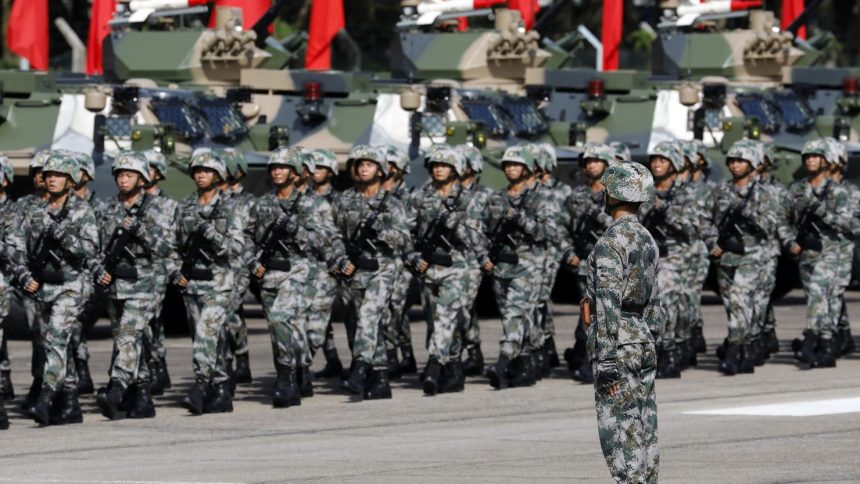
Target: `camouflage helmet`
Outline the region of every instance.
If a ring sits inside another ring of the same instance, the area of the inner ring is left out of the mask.
[[[523,165],[532,173],[535,171],[536,161],[533,155],[530,151],[527,145],[517,145],[506,148],[501,160],[502,164],[507,163],[514,163]]]
[[[14,180],[14,172],[13,167],[11,161],[6,154],[0,154],[0,168],[2,168],[2,174],[6,179],[9,185],[11,186]]]
[[[554,146],[549,143],[539,143],[535,145],[544,153],[545,159],[548,160],[544,169],[545,171],[549,171],[554,170],[557,166],[557,154]]]
[[[293,169],[298,174],[302,173],[305,165],[304,158],[310,156],[306,154],[304,148],[295,146],[291,147],[281,147],[271,154],[267,163],[267,167],[271,167],[276,165],[287,166]]]
[[[231,147],[227,147],[222,150],[222,156],[226,164],[229,175],[234,178],[237,176],[239,171],[246,175],[248,172],[248,165],[243,153],[242,152]]]
[[[632,161],[632,156],[630,150],[626,143],[617,141],[612,141],[609,145],[615,152],[615,161]]]
[[[457,146],[466,165],[475,173],[481,173],[483,170],[483,157],[480,150],[476,147],[469,145],[463,144]]]
[[[85,153],[65,150],[57,150],[63,152],[74,159],[77,164],[79,169],[85,172],[89,176],[90,180],[95,180],[95,165],[91,156]]]
[[[687,160],[692,167],[696,162],[698,153],[695,145],[693,141],[679,141],[678,144],[681,149],[683,155]]]
[[[315,167],[325,167],[330,169],[334,175],[337,175],[339,171],[339,163],[333,151],[326,149],[314,149],[311,154],[314,160]]]
[[[770,164],[771,169],[777,165],[778,161],[774,144],[770,142],[764,142],[762,145],[763,154],[762,152],[762,163],[766,162]]]
[[[222,181],[226,181],[228,178],[227,168],[224,162],[218,154],[209,148],[198,148],[193,151],[191,158],[191,161],[189,165],[189,172],[193,172],[193,169],[199,167],[214,170],[220,177]]]
[[[801,156],[804,157],[808,155],[818,155],[823,157],[828,163],[832,160],[831,148],[825,139],[821,138],[807,141],[804,145],[801,151]]]
[[[526,150],[527,150],[534,160],[536,167],[543,171],[549,171],[553,168],[552,157],[545,149],[537,144],[533,144],[529,143],[524,145]]]
[[[608,167],[602,176],[600,181],[606,188],[608,195],[618,200],[629,202],[644,202],[652,200],[655,194],[654,180],[649,170],[644,165],[637,163],[614,163]]]
[[[388,176],[388,163],[386,150],[382,147],[361,144],[353,146],[348,155],[348,161],[356,162],[362,160],[367,160],[375,162],[379,165],[384,176]]]
[[[705,167],[710,168],[712,164],[712,161],[706,152],[706,148],[703,142],[697,139],[693,139],[690,143],[695,151],[695,153],[701,157],[705,163]]]
[[[742,139],[735,142],[731,147],[726,155],[727,162],[732,159],[740,159],[749,162],[753,168],[757,168],[761,165],[763,158],[763,148],[760,142],[748,139]]]
[[[410,158],[403,150],[391,145],[387,145],[385,148],[388,163],[393,164],[402,171],[407,174],[410,173]]]
[[[80,180],[80,169],[77,160],[72,156],[67,153],[56,151],[52,151],[49,157],[44,161],[43,172],[52,172],[61,173],[69,176],[74,183],[78,183]]]
[[[139,173],[147,183],[151,182],[149,167],[149,163],[146,157],[141,153],[129,150],[124,150],[117,154],[111,167],[113,176],[114,174],[115,177],[118,171],[123,170],[133,171]]]
[[[684,169],[684,153],[676,141],[663,141],[656,144],[648,153],[649,159],[653,157],[658,156],[668,159],[677,173]]]
[[[823,138],[827,143],[830,148],[830,154],[827,158],[829,162],[841,168],[844,164],[846,160],[845,154],[846,150],[844,144],[838,141],[834,138],[829,136]]]
[[[616,153],[614,149],[608,145],[601,143],[589,142],[585,144],[584,149],[580,157],[580,161],[583,167],[587,159],[595,159],[606,162],[608,166],[616,161]]]
[[[462,176],[465,172],[465,161],[459,150],[453,147],[445,146],[434,150],[427,158],[426,163],[429,169],[434,164],[444,164],[452,167],[454,171],[458,176]]]
[[[53,150],[46,149],[36,152],[29,165],[29,173],[31,177],[34,171],[38,169],[43,169],[44,165],[47,160],[52,154]]]
[[[142,152],[142,154],[149,164],[149,166],[155,169],[163,178],[167,178],[167,164],[166,157],[161,153],[153,149],[149,149]]]

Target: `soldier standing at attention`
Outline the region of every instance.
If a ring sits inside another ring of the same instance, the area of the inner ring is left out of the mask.
[[[155,411],[150,394],[150,375],[144,343],[144,333],[151,320],[156,306],[152,297],[156,289],[156,265],[170,254],[172,247],[168,233],[175,228],[159,222],[158,207],[152,204],[153,196],[145,193],[143,187],[151,181],[147,159],[141,154],[125,150],[116,156],[112,169],[119,192],[117,197],[105,206],[100,227],[102,262],[94,264],[93,271],[96,282],[107,291],[114,343],[114,352],[110,369],[110,381],[105,391],[98,394],[97,401],[103,415],[112,420],[128,417],[135,418],[155,417]],[[130,393],[131,408],[123,408],[123,394]]]
[[[313,301],[311,303],[310,326],[317,326],[313,319],[320,318],[325,321],[326,326],[324,342],[322,346],[326,363],[325,367],[313,376],[320,378],[340,377],[343,371],[343,366],[338,354],[334,338],[331,318],[332,314],[332,307],[339,293],[339,285],[333,273],[328,272],[320,274],[314,287]],[[332,151],[324,149],[317,149],[313,153],[315,167],[312,180],[315,194],[325,199],[332,208],[339,194],[334,188],[332,180],[339,173],[339,163],[335,155]]]
[[[70,193],[80,174],[79,166],[71,156],[53,153],[45,162],[43,175],[49,200],[38,209],[28,211],[23,222],[23,232],[27,237],[29,260],[29,272],[24,275],[24,290],[37,300],[36,310],[44,323],[46,332],[42,334],[46,355],[40,393],[29,413],[41,424],[82,422],[78,400],[77,379],[74,363],[69,361],[69,347],[73,328],[83,304],[83,278],[86,273],[83,269],[84,262],[95,258],[98,244],[98,232],[92,208],[87,203]],[[52,420],[52,405],[61,392],[59,411]],[[21,274],[28,270],[22,268]]]
[[[150,180],[145,186],[145,192],[153,198],[150,203],[156,207],[156,216],[159,220],[159,224],[171,228],[164,236],[171,249],[169,255],[154,261],[155,280],[153,317],[145,333],[146,348],[148,353],[152,395],[162,395],[164,390],[172,387],[166,361],[165,332],[161,313],[169,282],[169,275],[175,271],[177,262],[176,225],[178,203],[167,195],[159,188],[158,183],[167,177],[167,162],[163,154],[154,150],[147,150],[142,153],[149,163]]]
[[[587,352],[593,368],[597,416],[601,447],[611,474],[616,482],[656,483],[658,478],[659,454],[657,432],[657,412],[655,391],[656,359],[655,341],[661,330],[663,316],[656,301],[658,248],[652,236],[637,219],[640,203],[651,201],[655,195],[653,178],[646,167],[635,163],[620,163],[608,167],[600,181],[606,188],[606,208],[613,221],[597,242],[587,260],[586,300],[582,304],[584,322],[587,326]]]
[[[823,138],[806,142],[801,153],[808,176],[790,185],[789,192],[792,199],[790,219],[797,232],[797,244],[793,246],[791,252],[799,257],[800,276],[807,298],[807,314],[803,340],[795,343],[795,358],[813,368],[836,366],[837,349],[834,334],[837,328],[841,305],[838,288],[839,283],[840,245],[844,237],[853,229],[855,208],[850,205],[850,194],[843,185],[835,183],[829,178],[831,166],[838,163],[837,156]]]
[[[580,166],[586,178],[586,182],[574,188],[567,205],[571,215],[569,231],[572,235],[573,248],[563,255],[566,266],[576,272],[576,284],[580,295],[585,295],[586,266],[582,263],[591,252],[598,238],[613,221],[605,211],[605,187],[600,181],[607,168],[617,162],[615,149],[603,144],[588,143],[580,159]],[[580,318],[576,325],[574,346],[565,350],[564,355],[574,380],[590,384],[593,380],[591,365],[586,356],[586,338],[584,325]]]
[[[225,163],[209,149],[199,147],[192,155],[189,167],[197,191],[180,202],[178,210],[177,238],[179,246],[180,266],[171,279],[185,292],[183,297],[193,336],[193,363],[195,382],[181,404],[193,414],[231,412],[233,408],[226,365],[227,321],[226,309],[229,305],[234,282],[230,259],[239,256],[243,240],[242,228],[235,218],[225,207],[224,197],[218,189],[218,183],[228,177]]]
[[[409,244],[409,231],[402,203],[382,187],[389,168],[385,148],[357,145],[350,152],[349,157],[354,164],[357,185],[342,193],[336,203],[335,220],[347,247],[348,261],[340,271],[348,278],[349,310],[355,317],[356,327],[353,345],[353,361],[348,378],[342,382],[345,389],[366,399],[391,398],[385,340],[385,325],[389,317],[388,308],[395,282],[397,267],[396,259]]]

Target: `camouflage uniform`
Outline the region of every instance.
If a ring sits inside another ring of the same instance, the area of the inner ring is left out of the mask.
[[[595,398],[601,447],[612,477],[619,483],[636,482],[657,483],[660,452],[657,445],[657,414],[655,390],[656,356],[654,340],[660,333],[663,318],[657,300],[658,247],[651,235],[638,221],[635,215],[625,215],[613,221],[596,243],[586,262],[587,272],[586,294],[593,312],[588,327],[588,360],[592,362],[595,379]],[[610,196],[620,201],[638,203],[648,201],[654,197],[653,181],[646,168],[636,163],[623,163],[608,167],[601,180]],[[608,389],[617,384],[617,393],[611,396]]]
[[[799,264],[801,278],[807,298],[807,321],[803,346],[798,353],[798,359],[813,366],[834,366],[836,350],[834,336],[841,308],[839,278],[841,259],[840,244],[854,226],[854,207],[850,206],[850,194],[843,186],[827,179],[817,187],[812,186],[808,177],[789,185],[789,192],[792,200],[790,218],[797,231],[799,244],[802,248]],[[804,144],[802,156],[820,155],[829,163],[835,163],[832,151],[824,140],[814,140]]]
[[[533,384],[536,377],[534,362],[532,355],[543,343],[540,332],[535,328],[534,315],[541,280],[540,273],[548,242],[555,240],[557,228],[555,219],[550,217],[552,201],[536,182],[532,186],[526,187],[515,196],[511,196],[506,188],[496,193],[487,204],[491,239],[490,244],[500,249],[495,251],[492,246],[490,258],[495,266],[492,272],[494,293],[502,316],[503,335],[500,341],[500,361],[488,370],[491,386],[502,388],[509,384],[516,386]],[[502,159],[503,163],[516,163],[525,166],[528,172],[535,173],[535,160],[526,146],[515,146],[507,149]],[[507,366],[510,361],[514,366],[509,371]],[[532,335],[533,330],[539,332],[537,336]]]
[[[684,366],[684,355],[681,350],[688,328],[689,317],[687,293],[688,282],[686,269],[692,244],[699,238],[697,222],[688,189],[683,183],[676,179],[667,191],[657,191],[655,200],[644,203],[640,206],[640,220],[656,240],[659,251],[659,260],[657,278],[660,308],[667,314],[666,326],[658,343],[659,361],[658,377],[678,377],[680,369]],[[684,156],[680,148],[674,142],[660,142],[648,153],[651,158],[658,156],[668,159],[676,172],[683,170]]]
[[[335,222],[346,244],[357,248],[351,251],[350,258],[356,270],[348,282],[349,309],[356,319],[357,325],[352,348],[354,364],[350,377],[345,384],[351,392],[361,393],[368,370],[372,368],[381,386],[387,388],[387,375],[388,361],[384,338],[386,321],[390,318],[388,309],[397,273],[397,258],[409,244],[409,229],[406,224],[406,214],[401,202],[382,189],[373,197],[365,197],[356,187],[342,193],[336,202],[335,211]],[[350,159],[355,161],[368,160],[376,162],[385,175],[388,164],[384,149],[359,145],[351,150]],[[370,228],[370,244],[356,247],[362,240],[355,239],[362,228]]]
[[[474,259],[474,251],[480,251],[479,260],[486,260],[486,242],[479,207],[472,203],[471,192],[464,190],[458,183],[454,183],[448,197],[442,198],[434,184],[425,185],[415,196],[416,232],[415,250],[407,258],[408,263],[421,280],[424,299],[429,303],[433,322],[428,349],[430,359],[424,377],[424,392],[431,395],[439,391],[455,391],[463,389],[463,373],[460,364],[460,352],[463,344],[459,341],[458,329],[465,314],[463,294],[467,289],[467,274]],[[428,170],[435,164],[443,164],[452,167],[452,177],[462,176],[465,172],[465,161],[459,151],[453,148],[435,150],[427,159]],[[419,270],[421,261],[429,265],[423,273]],[[445,377],[450,384],[442,386],[442,381]],[[446,372],[441,372],[443,365]]]
[[[50,407],[55,392],[62,390],[67,396],[73,395],[77,406],[77,378],[74,362],[70,361],[69,344],[83,301],[85,272],[82,264],[96,256],[98,234],[95,217],[91,208],[87,203],[69,193],[62,208],[52,209],[45,204],[41,210],[32,210],[26,213],[22,224],[23,232],[27,237],[27,248],[32,262],[39,257],[45,244],[55,244],[61,249],[53,251],[57,258],[49,258],[46,270],[26,278],[35,278],[41,285],[33,296],[36,300],[36,310],[44,323],[42,338],[45,349],[45,359],[41,393],[32,413],[39,423],[48,424]],[[45,161],[44,172],[59,172],[67,175],[76,182],[80,173],[74,160],[67,155],[53,154]],[[40,268],[30,266],[31,272]]]
[[[26,250],[24,236],[20,231],[21,217],[20,208],[7,195],[5,189],[0,192],[0,343],[3,349],[0,364],[0,371],[2,375],[0,382],[0,407],[3,400],[11,400],[14,396],[10,374],[11,366],[6,348],[6,338],[3,325],[5,319],[8,315],[11,307],[11,300],[14,295],[13,287],[20,286],[19,275],[16,271],[21,264]],[[0,181],[4,178],[8,183],[7,189],[11,187],[14,175],[11,163],[5,155],[0,155]]]
[[[163,219],[157,211],[159,207],[152,203],[154,196],[146,194],[140,189],[140,195],[130,206],[119,198],[111,200],[104,209],[100,229],[102,259],[108,264],[110,254],[119,250],[123,251],[118,260],[110,261],[116,267],[95,266],[93,270],[96,280],[108,273],[112,279],[110,286],[105,290],[109,300],[108,311],[111,316],[114,353],[109,372],[111,381],[106,393],[110,392],[112,386],[118,386],[123,390],[136,383],[135,409],[140,411],[139,417],[154,416],[154,410],[149,399],[149,382],[150,376],[145,347],[145,331],[153,317],[155,306],[153,295],[156,290],[156,267],[161,259],[169,255],[172,248],[169,234],[175,227],[162,223]],[[121,152],[116,156],[112,169],[115,176],[122,170],[137,172],[146,182],[150,182],[149,165],[144,155],[132,152]],[[106,400],[110,397],[100,395],[99,402],[106,417],[117,418],[116,410],[121,401],[120,390],[116,390],[111,402]],[[128,239],[124,246],[116,245],[122,243],[123,232],[127,232]],[[126,220],[133,220],[130,226],[123,226]]]
[[[571,214],[568,230],[571,234],[573,245],[562,258],[565,262],[576,256],[582,261],[575,269],[578,294],[584,295],[587,270],[585,261],[593,249],[596,242],[612,222],[612,218],[604,211],[605,188],[595,192],[588,184],[583,184],[574,188],[568,202],[568,210]],[[583,321],[579,318],[575,331],[575,345],[565,351],[565,358],[576,380],[588,383],[592,381],[590,362],[586,358],[586,336]],[[587,159],[603,160],[607,168],[616,162],[616,152],[608,146],[596,143],[587,143],[580,159],[580,165],[584,168]]]
[[[702,234],[714,232],[712,215],[714,207],[714,186],[704,178],[697,181],[691,178],[687,183],[691,199],[698,223],[698,236],[691,245],[687,264],[688,272],[686,277],[689,282],[688,305],[691,330],[696,351],[705,352],[705,343],[703,335],[703,319],[701,309],[701,294],[710,266],[707,247]],[[686,150],[696,163],[696,157],[701,156],[708,165],[711,161],[706,157],[704,145],[700,140],[690,141]]]
[[[724,254],[717,260],[717,275],[721,298],[728,314],[728,335],[720,369],[724,373],[732,375],[738,372],[752,372],[755,359],[754,340],[758,338],[756,322],[758,288],[761,280],[761,268],[770,258],[768,246],[768,236],[776,227],[777,215],[773,208],[772,192],[754,178],[746,186],[738,187],[731,180],[719,185],[714,194],[713,230],[704,235],[709,252],[720,246]],[[748,140],[740,140],[733,145],[726,156],[727,160],[738,159],[747,161],[753,171],[761,164],[763,152],[760,145]]]
[[[198,397],[207,392],[207,386],[211,385],[219,391],[219,396],[223,396],[224,386],[229,380],[226,364],[227,338],[226,331],[227,317],[226,310],[230,307],[231,295],[235,282],[230,260],[240,254],[244,235],[240,224],[229,210],[223,194],[216,192],[208,204],[200,205],[198,193],[188,196],[179,203],[177,215],[177,239],[180,257],[183,261],[195,255],[192,251],[196,242],[200,249],[197,253],[206,253],[208,258],[198,257],[188,274],[180,274],[181,270],[175,272],[171,280],[176,281],[183,275],[188,281],[183,294],[188,319],[193,331],[193,364],[195,384],[188,396],[186,407],[194,413],[203,413]],[[191,168],[201,167],[215,170],[222,179],[226,179],[227,173],[223,162],[213,153],[204,149],[197,149],[192,155]]]
[[[469,355],[464,365],[464,373],[474,375],[479,375],[483,373],[483,355],[481,351],[480,328],[476,304],[476,300],[484,275],[481,269],[479,250],[474,250],[469,260],[469,267],[464,275],[465,283],[465,289],[463,293],[463,306],[464,314],[461,318],[462,326],[460,330],[462,343]],[[482,214],[482,222],[486,231],[487,221],[487,205],[490,199],[495,195],[495,191],[489,187],[480,184],[479,176],[483,169],[483,157],[477,148],[461,144],[460,150],[471,170],[477,177],[473,183],[464,189],[471,193],[472,202],[478,214]]]

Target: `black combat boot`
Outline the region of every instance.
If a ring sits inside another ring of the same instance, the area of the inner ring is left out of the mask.
[[[575,369],[572,373],[572,378],[576,381],[583,383],[593,383],[594,379],[593,374],[593,369],[591,363],[583,360],[579,368]]]
[[[339,357],[336,349],[326,349],[324,352],[326,363],[325,367],[314,375],[318,378],[326,378],[341,377],[344,369]]]
[[[675,350],[670,350],[660,349],[658,353],[658,360],[657,365],[656,378],[662,379],[669,378],[680,378],[681,374],[676,361],[676,354]]]
[[[11,370],[0,371],[0,400],[10,401],[14,399],[15,395],[13,385],[11,379]]]
[[[395,380],[401,377],[400,367],[398,360],[397,349],[393,348],[386,351],[388,363],[388,376],[391,380]]]
[[[466,360],[463,362],[462,367],[465,375],[476,376],[482,375],[484,371],[484,359],[480,347],[476,346],[468,349],[468,354]]]
[[[740,356],[741,350],[740,345],[734,343],[730,343],[725,347],[724,356],[717,369],[722,373],[729,376],[735,375],[738,373],[739,369],[741,354]]]
[[[703,335],[703,330],[702,326],[694,325],[693,330],[693,343],[696,353],[706,353],[707,347],[705,339]]]
[[[413,374],[417,373],[417,364],[412,346],[408,344],[401,346],[401,358],[399,366],[399,371],[401,375]]]
[[[831,368],[836,366],[836,342],[834,338],[827,338],[829,339],[819,338],[817,347],[816,358],[812,367],[815,368]]]
[[[715,351],[717,357],[720,361],[724,360],[727,349],[729,345],[729,341],[727,336],[721,345],[718,346]]]
[[[0,430],[6,430],[9,428],[10,424],[5,406],[2,400],[0,400]]]
[[[838,349],[838,355],[843,356],[849,354],[855,351],[855,343],[849,327],[839,328],[839,330],[841,345]]]
[[[779,345],[779,341],[775,332],[773,328],[766,331],[763,335],[765,339],[765,348],[767,352],[768,356],[778,353],[780,349]]]
[[[172,383],[169,375],[167,362],[164,360],[160,362],[159,371],[158,375],[159,383],[165,390],[172,388]]]
[[[508,355],[501,354],[495,364],[489,366],[486,373],[492,387],[498,389],[504,389],[508,387],[508,369],[510,365],[510,359]]]
[[[434,357],[431,357],[428,362],[423,374],[423,381],[422,379],[423,390],[425,395],[434,396],[441,390],[441,377],[442,367],[438,360]]]
[[[534,360],[530,354],[525,354],[521,353],[518,357],[513,360],[509,366],[508,371],[508,382],[511,387],[526,387],[535,385],[537,380],[537,371],[535,367]]]
[[[192,386],[186,397],[181,401],[181,405],[194,415],[201,415],[204,411],[204,403],[206,398],[207,384],[204,382],[197,381]]]
[[[249,359],[249,352],[244,354],[235,356],[235,363],[236,367],[233,373],[233,381],[237,384],[250,384],[253,380],[250,368]]]
[[[153,418],[156,414],[154,404],[151,398],[150,384],[142,382],[136,384],[128,407],[129,409],[127,414],[128,418],[135,419]]]
[[[816,358],[816,347],[818,342],[818,338],[814,330],[807,330],[803,332],[804,340],[794,340],[799,342],[792,345],[795,349],[795,358],[799,361],[809,364],[810,366],[814,365]]]
[[[677,342],[674,352],[674,356],[675,362],[680,372],[689,368],[689,355],[685,341]]]
[[[367,400],[384,399],[392,399],[392,394],[388,378],[388,371],[384,369],[382,370],[371,370],[369,385],[364,394],[364,398]]]
[[[273,394],[273,407],[278,408],[284,408],[301,405],[301,395],[298,386],[296,372],[293,368],[278,364],[277,369],[278,375]]]
[[[43,386],[41,389],[34,405],[30,412],[31,417],[38,423],[42,425],[50,425],[51,421],[51,415],[56,393],[54,390],[47,386]]]
[[[112,379],[108,384],[104,391],[100,390],[97,396],[96,401],[101,411],[102,415],[111,420],[118,420],[127,417],[126,408],[123,403],[124,394],[125,390],[121,383],[117,380]]]
[[[569,371],[573,372],[582,367],[584,363],[588,363],[586,360],[586,334],[583,326],[581,320],[577,324],[575,331],[575,342],[573,347],[565,350],[564,354],[564,358],[568,364]]]
[[[752,341],[752,344],[755,356],[754,363],[755,366],[763,366],[767,357],[767,351],[765,347],[765,342],[762,336]]]
[[[463,391],[465,382],[465,375],[460,361],[452,360],[445,365],[442,372],[442,384],[441,393],[451,393]]]
[[[232,396],[229,387],[229,382],[225,381],[214,385],[210,389],[210,395],[204,406],[204,413],[229,413],[233,411]]]
[[[531,364],[534,369],[534,373],[535,381],[541,381],[545,375],[544,370],[551,371],[548,365],[545,360],[543,352],[539,349],[533,351],[529,356]]]
[[[550,336],[545,341],[543,347],[546,356],[548,356],[548,363],[550,368],[556,368],[560,366],[560,360],[557,351],[555,342],[554,337]]]
[[[370,369],[367,363],[359,361],[354,361],[348,377],[345,381],[342,382],[342,387],[351,393],[357,395],[363,395],[365,388],[365,383]]]
[[[79,394],[77,388],[65,388],[60,392],[59,401],[59,405],[51,419],[51,423],[57,425],[83,423],[83,416],[79,401]]]
[[[751,343],[748,343],[741,346],[741,357],[739,367],[738,366],[739,373],[754,373],[756,357],[756,350],[755,345]]]
[[[35,405],[41,390],[43,380],[40,378],[35,378],[32,382],[27,395],[24,401],[20,405],[20,409],[24,411],[28,411]]]
[[[75,365],[78,377],[77,389],[79,394],[92,394],[95,390],[87,359],[75,359]]]
[[[685,340],[686,362],[686,367],[698,367],[698,359],[695,340],[689,339]]]
[[[150,396],[159,396],[164,394],[164,388],[160,379],[159,374],[161,370],[160,367],[161,366],[160,362],[153,360],[148,363],[150,372],[149,392]]]
[[[298,370],[296,374],[298,387],[300,391],[300,396],[303,398],[313,397],[314,393],[313,384],[313,377],[309,367],[303,365],[300,370]]]

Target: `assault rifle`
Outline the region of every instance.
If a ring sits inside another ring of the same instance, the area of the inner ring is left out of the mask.
[[[134,262],[135,256],[127,246],[133,237],[131,233],[120,224],[114,231],[107,245],[108,251],[103,261],[103,269],[114,278],[125,279],[136,279],[138,275],[137,270],[133,265],[129,266],[120,265],[124,257]],[[142,204],[130,214],[136,221],[144,214],[153,197],[143,192]]]
[[[743,202],[739,205],[729,209],[723,216],[716,226],[719,234],[717,244],[724,252],[731,252],[740,255],[745,255],[745,245],[742,238],[742,232],[738,224],[741,212],[745,209],[753,192],[753,186],[750,186],[747,196],[742,198]]]
[[[492,264],[494,265],[500,262],[515,265],[519,263],[519,256],[513,251],[506,251],[505,248],[515,248],[516,242],[510,234],[516,229],[516,224],[513,218],[506,217],[499,222],[491,237],[491,244],[488,253],[488,257]],[[530,187],[523,193],[519,203],[516,205],[511,204],[511,208],[518,211],[523,205],[534,187]]]
[[[211,280],[215,277],[212,271],[208,266],[212,264],[213,260],[206,250],[208,243],[200,229],[195,229],[182,248],[182,254],[184,255],[180,269],[180,275],[188,281],[195,280]],[[207,267],[203,269],[195,268],[196,263],[202,260]],[[214,215],[219,210],[220,199],[217,205],[213,207],[211,215]]]
[[[59,254],[63,251],[59,242],[48,229],[40,235],[37,241],[33,256],[29,262],[29,268],[33,279],[41,283],[62,284],[65,280],[61,271],[57,270],[52,271],[48,269],[48,265],[51,264],[58,268],[62,263],[62,259]],[[68,204],[69,198],[73,195],[69,194],[66,199],[60,212],[56,215],[49,214],[53,222],[57,224],[61,223],[66,217],[68,213]]]
[[[818,223],[820,218],[814,214],[820,206],[822,200],[826,200],[827,195],[830,188],[830,182],[828,182],[823,189],[820,197],[816,196],[817,200],[807,205],[798,218],[798,244],[804,250],[819,251],[823,250],[822,232]]]
[[[454,263],[449,253],[453,249],[453,245],[450,241],[450,231],[446,226],[447,219],[449,215],[458,205],[461,195],[466,190],[462,186],[460,190],[452,203],[453,208],[443,201],[443,210],[438,214],[425,232],[417,247],[421,255],[421,259],[429,264],[433,264],[445,267],[450,267]],[[436,249],[442,247],[443,254],[437,254]]]
[[[290,210],[285,210],[281,205],[281,209],[287,218],[279,223],[279,219],[274,220],[267,228],[262,239],[262,248],[258,257],[258,263],[268,270],[272,260],[277,253],[281,252],[285,254],[289,252],[289,248],[283,239],[286,237],[286,228],[296,210],[304,192],[299,192],[296,198],[291,205]],[[290,270],[289,266],[278,267],[278,270]]]
[[[392,193],[397,191],[403,183],[403,179],[392,189],[387,191],[380,203],[355,229],[345,244],[346,253],[349,261],[355,268],[371,271],[375,271],[379,269],[379,262],[374,258],[370,258],[362,257],[362,251],[367,250],[375,254],[378,250],[373,240],[376,236],[373,227],[376,220],[385,208]]]

